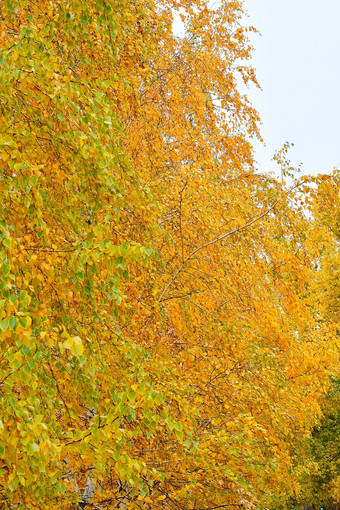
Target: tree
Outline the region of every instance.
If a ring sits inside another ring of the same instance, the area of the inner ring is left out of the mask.
[[[145,410],[161,405],[148,372],[143,371],[147,354],[135,343],[124,342],[117,317],[120,304],[125,298],[122,283],[128,276],[128,266],[149,264],[153,254],[150,244],[153,222],[143,204],[145,200],[152,207],[153,201],[139,183],[123,148],[116,95],[133,94],[135,86],[127,74],[135,65],[140,68],[151,53],[157,19],[148,4],[129,3],[119,6],[112,2],[10,2],[1,5],[2,68],[1,73],[1,263],[2,267],[1,334],[2,350],[1,369],[2,407],[1,411],[2,503],[10,508],[19,503],[27,508],[42,508],[84,499],[94,470],[98,479],[112,464],[122,477],[128,470],[129,480],[140,484],[139,463],[129,457],[123,446],[127,440],[119,429],[124,420],[133,420],[134,412],[128,403],[142,392]],[[135,221],[137,215],[137,228],[143,232],[144,245],[140,244]],[[131,433],[142,434],[135,420]]]
[[[331,175],[317,178],[317,185],[311,192],[311,203],[316,226],[320,235],[324,237],[325,245],[316,264],[311,284],[311,293],[319,334],[326,340],[331,337],[339,338],[339,299],[340,291],[338,278],[339,274],[339,184],[338,171]],[[340,499],[339,482],[339,461],[338,442],[340,421],[339,412],[339,372],[338,367],[331,377],[331,384],[328,392],[321,401],[322,415],[313,429],[307,444],[307,455],[297,468],[301,481],[301,489],[300,501],[306,504],[317,503],[332,508],[339,504]]]
[[[1,4],[2,67],[0,85],[1,115],[1,255],[2,259],[1,346],[1,501],[7,508],[89,507],[110,508],[212,508],[218,506],[266,507],[293,492],[292,463],[320,411],[318,397],[327,385],[329,369],[336,364],[333,339],[326,344],[317,331],[308,291],[310,270],[325,243],[297,205],[299,182],[292,191],[269,176],[255,173],[250,137],[258,135],[258,115],[237,88],[236,75],[256,83],[253,71],[245,64],[251,51],[242,22],[242,2],[227,1],[212,9],[207,3],[99,2],[25,0],[17,4],[11,1]],[[181,40],[172,34],[172,9],[178,9],[188,29]]]

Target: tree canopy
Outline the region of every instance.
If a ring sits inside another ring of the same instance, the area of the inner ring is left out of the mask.
[[[259,116],[240,89],[239,82],[258,84],[248,61],[251,53],[242,1],[226,0],[212,5],[203,0],[162,2],[119,0],[4,0],[0,7],[0,156],[1,160],[0,257],[1,262],[0,299],[1,356],[0,361],[0,504],[5,508],[45,509],[49,508],[152,509],[275,508],[301,491],[293,468],[306,453],[306,440],[322,412],[320,402],[338,368],[337,328],[328,313],[321,316],[322,303],[316,299],[316,265],[336,245],[328,226],[308,211],[319,203],[307,178],[294,179],[289,185],[269,174],[257,173],[251,140],[259,136]],[[173,17],[178,14],[186,27],[181,39],[173,34]],[[283,177],[290,181],[284,150],[279,156]]]

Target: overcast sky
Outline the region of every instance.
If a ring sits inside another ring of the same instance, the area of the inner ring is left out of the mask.
[[[255,52],[252,63],[256,70],[263,92],[252,89],[247,92],[252,103],[258,110],[262,119],[262,134],[267,144],[267,148],[257,147],[256,156],[261,170],[275,169],[277,165],[271,161],[274,152],[282,146],[285,141],[293,142],[294,146],[290,153],[290,158],[294,167],[303,162],[303,173],[327,173],[340,166],[340,0],[245,0],[245,6],[249,14],[248,23],[253,25],[261,31],[262,35],[252,37]]]

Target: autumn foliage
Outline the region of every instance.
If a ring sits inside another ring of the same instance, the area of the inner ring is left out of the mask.
[[[119,0],[4,0],[0,7],[0,162],[1,357],[0,362],[0,500],[3,508],[210,509],[219,507],[270,508],[300,491],[292,467],[303,451],[307,436],[321,412],[319,398],[327,388],[329,375],[337,370],[337,342],[332,325],[319,323],[320,317],[312,285],[316,262],[332,239],[306,212],[306,180],[296,180],[290,185],[255,170],[251,140],[258,136],[258,115],[237,87],[238,79],[256,84],[255,76],[247,61],[251,53],[241,1],[225,1],[209,7],[204,0],[162,2]],[[181,39],[173,34],[173,16],[180,16],[187,30]]]

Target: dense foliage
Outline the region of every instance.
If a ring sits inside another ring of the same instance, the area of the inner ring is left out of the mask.
[[[1,357],[0,362],[0,500],[3,508],[45,509],[50,508],[153,508],[212,509],[218,507],[273,508],[300,491],[293,467],[305,452],[306,439],[320,414],[320,400],[338,366],[337,341],[334,325],[325,320],[320,326],[320,312],[312,287],[316,263],[332,242],[331,233],[306,214],[310,199],[307,179],[295,180],[290,188],[270,175],[256,174],[250,140],[258,135],[258,116],[238,87],[238,79],[257,84],[253,71],[247,64],[251,51],[244,22],[242,1],[227,0],[209,7],[204,0],[160,2],[133,0],[4,0],[0,7],[0,162]],[[186,29],[183,38],[173,36],[173,15],[181,17]],[[282,174],[287,174],[282,153]]]
[[[340,501],[340,453],[339,449],[340,429],[340,389],[339,372],[331,377],[331,383],[328,393],[320,400],[322,411],[322,415],[311,432],[306,444],[305,457],[297,464],[296,473],[300,482],[300,492],[297,499],[301,504],[308,505],[314,504],[325,507],[330,510],[337,509]],[[314,303],[314,313],[317,320],[319,333],[323,336],[326,330],[332,330],[335,337],[339,336],[339,308],[340,288],[339,282],[340,268],[339,239],[340,230],[339,199],[339,173],[335,171],[334,175],[325,177],[312,193],[313,214],[319,231],[326,230],[328,236],[328,240],[316,264],[311,286],[311,293]]]

